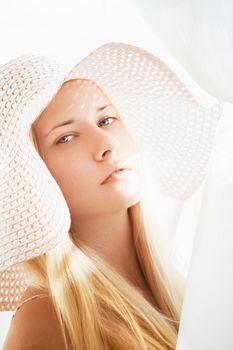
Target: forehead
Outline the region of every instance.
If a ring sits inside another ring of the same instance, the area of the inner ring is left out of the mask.
[[[89,112],[101,106],[106,103],[110,102],[106,95],[103,91],[94,81],[83,79],[72,79],[64,82],[53,98],[33,124],[34,124],[34,127],[39,127],[40,124],[49,123],[54,119],[58,119],[64,115],[73,114],[80,112]]]
[[[56,95],[54,99],[55,103],[62,95],[63,97],[67,96],[72,99],[75,99],[80,102],[85,102],[85,100],[89,100],[90,104],[91,102],[96,103],[106,101],[108,100],[107,96],[106,96],[101,88],[93,81],[85,79],[74,79],[64,82]]]

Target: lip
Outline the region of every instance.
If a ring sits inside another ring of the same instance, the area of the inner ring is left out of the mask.
[[[119,167],[115,169],[111,171],[111,172],[104,180],[101,184],[104,184],[111,176],[115,171],[124,170],[132,170],[128,167]]]

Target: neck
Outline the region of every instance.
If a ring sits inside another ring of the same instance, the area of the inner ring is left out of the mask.
[[[132,228],[128,210],[124,210],[119,212],[109,214],[95,217],[91,217],[83,219],[72,220],[71,230],[77,238],[93,249],[119,273],[133,284],[142,286],[144,283],[144,279],[141,272],[134,245]]]

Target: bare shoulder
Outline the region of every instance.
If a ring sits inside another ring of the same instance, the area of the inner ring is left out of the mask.
[[[14,319],[13,317],[11,323],[4,345],[3,350],[25,350],[29,349],[38,350],[44,350],[48,349],[53,350],[65,349],[65,345],[62,336],[61,330],[55,311],[52,301],[50,296],[41,291],[30,288],[25,291],[21,299],[21,305],[15,314]],[[42,297],[35,297],[39,295]]]

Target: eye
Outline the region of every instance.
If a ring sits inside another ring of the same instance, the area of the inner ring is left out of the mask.
[[[59,141],[69,136],[76,136],[72,134],[67,134],[69,135],[65,135],[58,139],[56,143],[57,144],[63,144],[68,142],[61,142]],[[108,117],[104,119],[99,123],[105,122],[107,120],[111,119],[113,120],[118,118],[112,117]],[[107,126],[113,124],[111,123],[110,124],[106,124],[102,126]]]
[[[63,143],[68,143],[66,142],[58,142],[61,140],[69,136],[75,136],[73,135],[65,135],[59,139],[58,140],[56,143],[56,144]]]
[[[101,123],[107,120],[112,119],[113,120],[118,118],[110,117],[108,117],[106,118],[99,123]],[[106,124],[109,125],[111,124]],[[105,124],[104,126],[106,126]]]

